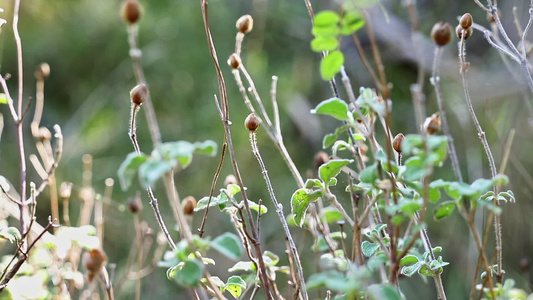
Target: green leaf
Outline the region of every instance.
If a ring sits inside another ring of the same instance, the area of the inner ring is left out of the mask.
[[[311,201],[315,201],[322,196],[322,192],[318,190],[298,189],[293,194],[291,198],[291,212],[295,215],[294,220],[297,226],[302,227],[305,217],[306,212]]]
[[[316,52],[328,51],[332,51],[338,48],[339,44],[337,37],[333,36],[316,36],[311,42],[311,49]]]
[[[327,223],[334,223],[340,220],[342,220],[344,219],[342,215],[336,208],[329,206],[327,207],[325,207],[321,212],[321,214],[325,219]]]
[[[353,162],[353,160],[343,159],[333,159],[319,167],[319,176],[322,181],[325,182],[329,183],[330,179],[337,176],[341,171],[343,167],[347,165],[352,162]]]
[[[202,155],[215,156],[217,152],[217,143],[211,140],[207,140],[203,142],[195,142],[194,145],[196,149],[195,153],[202,154]]]
[[[16,243],[16,242],[21,240],[21,235],[18,229],[14,227],[5,227],[0,229],[0,238],[3,239],[7,240],[11,243]]]
[[[228,291],[229,291],[231,295],[235,298],[239,298],[242,293],[242,289],[246,289],[246,282],[239,276],[231,276],[226,283],[223,288]]]
[[[210,244],[212,248],[231,259],[235,260],[239,259],[243,251],[242,246],[239,239],[234,233],[227,232],[214,239]]]
[[[251,271],[255,271],[255,266],[253,262],[249,261],[239,261],[232,267],[228,269],[228,272],[244,271],[246,272]]]
[[[173,267],[167,271],[167,277],[172,278],[180,284],[190,287],[195,287],[199,284],[202,277],[203,271],[203,266],[198,260],[194,259],[189,259],[183,263],[185,264],[180,264],[182,268],[177,268]]]
[[[418,273],[424,276],[429,276],[433,277],[435,276],[437,272],[436,270],[432,270],[426,263],[423,263],[419,269]]]
[[[328,55],[323,58],[321,62],[320,69],[321,76],[324,80],[328,81],[332,79],[340,70],[344,63],[344,57],[343,53],[338,50],[328,52]]]
[[[456,205],[455,201],[447,201],[443,202],[438,205],[437,206],[434,211],[434,216],[435,220],[440,220],[445,217],[449,216],[454,210],[456,206]]]
[[[369,184],[374,185],[376,181],[379,176],[377,169],[377,164],[375,163],[371,165],[366,167],[360,174],[360,181],[364,183],[368,183]]]
[[[380,245],[378,243],[374,243],[367,241],[363,241],[361,245],[362,251],[364,255],[368,257],[372,256],[377,249],[379,249]]]
[[[421,178],[426,175],[427,169],[420,157],[414,156],[408,159],[405,163],[406,171],[405,169],[404,177],[406,180],[411,181],[419,180]]]
[[[131,184],[133,178],[137,172],[139,166],[147,160],[147,158],[144,154],[140,154],[133,152],[127,155],[125,160],[120,165],[117,172],[121,187],[124,191],[128,189]]]
[[[362,14],[359,10],[354,10],[356,11],[351,11],[346,13],[343,17],[341,21],[341,31],[342,35],[349,35],[357,31],[362,28],[365,24],[365,21]]]
[[[153,157],[149,157],[138,169],[140,181],[143,188],[147,188],[148,186],[152,186],[157,180],[167,172],[168,172],[175,166],[176,162],[175,160],[169,161]]]
[[[314,26],[312,30],[312,34],[316,36],[337,36],[339,33],[339,28],[338,24],[340,19],[339,15],[335,11],[326,10],[322,11],[315,15]]]
[[[8,103],[7,98],[7,97],[4,93],[0,93],[0,104],[6,104]]]
[[[417,261],[417,262],[411,265],[405,266],[402,267],[400,273],[401,271],[401,274],[411,277],[414,274],[419,270],[422,264],[422,262]]]
[[[263,257],[265,265],[270,267],[273,266],[277,265],[277,264],[279,261],[279,256],[272,252],[267,250],[266,249],[263,253]]]
[[[370,298],[370,299],[389,300],[401,300],[402,298],[399,294],[396,287],[391,286],[393,285],[385,284],[373,284],[368,287],[368,291]]]
[[[304,185],[306,189],[312,189],[316,187],[318,188],[322,188],[324,187],[322,181],[321,181],[318,179],[307,179]]]
[[[204,142],[197,142],[193,144],[189,142],[185,141],[170,142],[161,144],[159,151],[162,157],[166,160],[171,160],[176,159],[180,163],[183,168],[185,168],[191,163],[194,153],[204,154],[206,155],[213,156],[216,154],[216,150],[217,146],[215,142],[209,140]]]
[[[419,258],[417,256],[413,255],[405,255],[400,261],[400,266],[405,266],[412,265],[418,262],[419,260]]]
[[[329,115],[339,120],[349,120],[348,113],[348,106],[346,102],[338,98],[334,97],[323,101],[317,105],[316,109],[311,110],[311,113],[316,114],[320,114]]]

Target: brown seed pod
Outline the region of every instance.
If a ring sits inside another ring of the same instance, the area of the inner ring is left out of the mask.
[[[431,31],[431,37],[435,43],[439,46],[444,46],[448,44],[449,44],[453,37],[453,30],[450,24],[442,22],[437,22],[433,27]]]
[[[140,211],[142,211],[143,207],[140,195],[138,194],[134,197],[132,197],[128,199],[128,208],[131,213],[135,214],[139,212]]]
[[[137,23],[140,18],[141,18],[142,14],[142,7],[138,1],[136,0],[126,0],[122,2],[121,13],[122,18],[126,23],[133,24]]]
[[[473,23],[473,19],[471,14],[469,13],[465,13],[461,18],[459,22],[460,26],[464,29],[467,29],[471,27]]]
[[[133,103],[137,105],[140,105],[145,101],[148,94],[148,90],[145,84],[140,84],[136,86],[130,91],[130,98]]]
[[[260,123],[259,119],[255,113],[250,113],[245,120],[244,124],[247,129],[252,132],[256,130],[259,127]]]
[[[322,151],[319,151],[314,157],[314,161],[315,169],[318,170],[320,166],[329,161],[329,156],[326,152]]]
[[[242,16],[237,20],[236,25],[237,28],[240,33],[245,34],[249,32],[253,29],[253,19],[251,15],[247,14]]]
[[[227,175],[224,181],[224,186],[226,187],[230,184],[237,184],[237,180],[235,176],[232,174],[228,174],[230,175]]]
[[[488,12],[487,15],[487,21],[490,23],[495,23],[495,19],[492,13]],[[500,11],[498,8],[497,13],[498,17],[502,16],[501,15]]]
[[[185,215],[192,215],[194,212],[195,207],[196,209],[197,204],[196,200],[193,196],[189,196],[183,199],[183,211]]]
[[[459,24],[456,28],[456,33],[459,39],[461,39],[463,31],[464,32],[466,32],[464,39],[466,40],[467,39],[471,36],[473,32],[473,28],[471,27],[467,28],[469,29],[465,29],[460,25]]]
[[[423,125],[424,129],[429,135],[433,135],[437,133],[440,129],[441,125],[440,115],[438,114],[433,114],[433,115],[427,118],[426,119]]]
[[[393,141],[392,145],[394,149],[397,153],[401,154],[402,151],[401,146],[402,143],[404,139],[404,135],[402,133],[398,133],[400,134],[397,134],[393,140]]]
[[[232,54],[231,54],[227,61],[228,65],[230,66],[235,70],[239,68],[242,62],[240,57],[238,54],[234,53]]]
[[[99,275],[100,271],[105,264],[107,259],[105,255],[102,250],[96,249],[92,249],[92,250],[83,254],[83,260],[85,267],[88,272],[88,276],[89,280],[91,282],[95,275]]]
[[[39,80],[44,80],[48,78],[50,74],[50,66],[46,63],[42,63],[38,65],[34,73],[35,78]]]

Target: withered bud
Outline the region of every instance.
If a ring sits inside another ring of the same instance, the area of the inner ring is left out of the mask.
[[[42,63],[38,65],[34,73],[35,78],[39,80],[44,80],[48,78],[50,74],[50,66],[46,63]]]
[[[143,208],[142,201],[139,193],[134,197],[132,197],[128,199],[128,203],[127,203],[129,211],[134,214],[139,213],[137,212],[142,211]]]
[[[490,23],[494,23],[496,22],[494,17],[492,13],[490,12],[488,12],[487,15],[487,21]],[[498,17],[502,16],[501,15],[500,11],[498,8],[497,13]]]
[[[401,154],[402,151],[401,146],[402,143],[404,139],[404,135],[402,133],[398,133],[400,134],[397,134],[393,140],[393,141],[392,145],[394,149],[397,153]]]
[[[196,200],[193,196],[189,196],[183,199],[183,211],[185,215],[192,215],[194,212],[195,207],[196,209],[197,204]]]
[[[142,14],[142,7],[138,1],[136,0],[126,0],[122,2],[121,13],[122,18],[126,23],[133,24],[137,23],[140,18],[141,18]]]
[[[434,135],[435,134],[440,130],[441,124],[440,115],[438,114],[433,114],[433,115],[427,118],[426,119],[423,125],[424,130],[430,135]]]
[[[94,276],[99,274],[101,269],[105,264],[107,259],[105,255],[102,250],[96,249],[92,249],[92,250],[83,254],[83,259],[84,265],[88,272],[88,275],[90,282]]]
[[[320,166],[329,161],[329,156],[326,152],[322,151],[319,152],[314,155],[314,161],[315,169],[318,170]]]
[[[519,264],[520,269],[524,271],[528,271],[530,267],[531,263],[530,259],[526,257],[524,257],[520,259]]]
[[[459,25],[456,28],[456,33],[459,39],[463,38],[462,37],[462,33],[465,32],[466,32],[464,39],[466,40],[467,39],[471,36],[473,32],[473,28],[471,27],[467,28],[469,29],[465,29]]]
[[[46,140],[50,140],[52,138],[52,134],[48,128],[44,127],[40,127],[38,131],[38,134],[37,139],[42,142]]]
[[[242,62],[240,57],[238,54],[234,53],[232,54],[231,54],[227,61],[228,65],[230,66],[235,70],[239,68]]]
[[[442,22],[437,22],[433,27],[431,31],[431,37],[435,43],[439,46],[444,46],[448,44],[449,44],[453,37],[453,30],[450,24]]]
[[[140,105],[145,101],[148,94],[148,90],[145,84],[140,84],[136,86],[130,91],[130,98],[132,102],[136,105]]]
[[[256,130],[259,127],[260,123],[259,119],[255,113],[250,113],[245,120],[245,126],[248,130],[252,132]]]
[[[461,18],[459,22],[460,26],[464,29],[467,29],[471,27],[473,23],[473,19],[471,14],[469,13],[465,13]]]
[[[247,14],[242,16],[237,20],[236,25],[237,28],[240,33],[245,34],[249,32],[253,29],[253,19],[251,15]]]
[[[237,180],[235,176],[232,174],[228,174],[230,175],[227,175],[224,181],[224,186],[226,187],[230,184],[237,184]]]
[[[70,182],[62,182],[60,188],[60,197],[65,200],[65,199],[69,199],[71,197],[72,187],[72,183]]]

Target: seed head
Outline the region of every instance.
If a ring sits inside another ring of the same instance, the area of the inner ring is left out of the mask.
[[[433,26],[433,27],[431,31],[431,36],[434,42],[439,46],[444,46],[448,44],[449,44],[453,37],[453,31],[451,26],[449,23],[439,22]]]
[[[327,153],[323,151],[319,151],[321,152],[316,153],[314,157],[314,161],[315,169],[318,170],[320,166],[329,161],[329,157]]]
[[[227,175],[224,181],[224,186],[226,187],[230,184],[237,184],[237,180],[235,176],[236,175],[230,174],[228,175]]]
[[[34,76],[39,80],[44,80],[48,78],[50,74],[50,66],[46,63],[42,63],[38,65],[34,73]]]
[[[240,57],[238,54],[234,53],[232,54],[231,54],[227,61],[228,65],[230,66],[235,70],[239,68],[242,62]]]
[[[105,264],[107,259],[105,255],[101,250],[97,249],[92,249],[92,250],[83,254],[83,258],[84,264],[88,272],[88,276],[89,280],[91,282],[95,275],[99,275],[100,271]]]
[[[128,208],[131,213],[135,214],[139,212],[140,211],[142,211],[143,207],[140,195],[138,194],[134,197],[132,197],[128,199]]]
[[[183,211],[185,215],[192,215],[194,212],[195,207],[196,209],[197,203],[194,197],[193,196],[189,196],[183,199]]]
[[[237,28],[240,33],[245,34],[249,32],[253,29],[253,19],[251,15],[247,14],[242,16],[237,20],[236,25]]]
[[[440,129],[441,125],[440,115],[438,114],[433,114],[433,115],[427,118],[426,119],[423,125],[424,129],[429,135],[433,135],[437,133]]]
[[[121,11],[121,15],[124,21],[129,24],[132,25],[138,22],[142,15],[142,7],[138,1],[136,0],[125,0],[122,4]]]
[[[463,29],[467,29],[471,27],[473,23],[473,19],[471,14],[469,13],[465,13],[461,18],[459,22],[459,23]]]
[[[140,84],[136,86],[130,91],[130,98],[133,103],[137,105],[140,105],[145,101],[148,94],[148,90],[145,84]]]
[[[465,29],[460,25],[459,24],[456,28],[456,33],[459,39],[461,39],[463,31],[466,32],[464,39],[465,40],[469,38],[472,34],[473,32],[473,28],[471,27],[467,28],[469,29]]]
[[[397,134],[393,140],[393,141],[392,145],[394,149],[397,153],[401,154],[402,151],[401,146],[402,143],[404,139],[404,135],[402,133],[398,133],[400,134]]]
[[[259,119],[255,113],[250,113],[245,120],[245,126],[248,130],[252,132],[256,130],[259,127],[260,123]]]

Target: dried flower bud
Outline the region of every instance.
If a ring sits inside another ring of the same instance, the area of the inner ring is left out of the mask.
[[[140,105],[145,101],[148,94],[148,90],[145,84],[140,84],[136,86],[130,91],[130,98],[132,102],[136,105]]]
[[[487,21],[490,23],[495,23],[495,19],[492,13],[490,12],[488,12],[487,15]],[[498,8],[497,13],[498,17],[502,16],[501,15],[500,11]]]
[[[196,200],[193,196],[189,196],[183,199],[183,211],[185,215],[192,215],[194,212],[195,207],[196,209],[197,204]]]
[[[140,211],[142,211],[143,207],[141,199],[140,194],[138,194],[134,197],[132,197],[128,199],[128,208],[131,213],[135,214],[139,212]]]
[[[93,281],[92,280],[96,274],[97,276],[104,265],[107,259],[105,255],[102,250],[96,249],[92,249],[92,250],[83,254],[83,260],[86,270],[87,268],[88,273],[89,281]]]
[[[394,149],[397,153],[401,154],[402,151],[401,146],[402,143],[404,139],[404,135],[402,133],[398,133],[400,134],[397,134],[393,140],[393,141],[392,145]]]
[[[224,186],[226,187],[230,184],[237,184],[237,180],[235,176],[232,174],[228,175],[227,175],[224,181]]]
[[[531,263],[530,259],[526,257],[524,257],[520,259],[519,263],[520,269],[524,271],[528,271],[530,267]]]
[[[466,32],[464,39],[466,40],[467,39],[471,36],[473,32],[473,28],[471,27],[470,27],[467,29],[462,28],[461,25],[458,25],[456,28],[456,33],[459,39],[463,38],[462,37],[462,33],[465,32]]]
[[[450,24],[442,22],[437,22],[433,27],[431,31],[431,37],[435,43],[439,46],[444,46],[448,44],[449,44],[453,37],[453,30]]]
[[[245,120],[245,126],[248,130],[252,132],[256,130],[259,127],[260,123],[259,119],[255,113],[250,113]]]
[[[471,27],[473,23],[473,19],[471,14],[469,13],[465,13],[461,18],[459,22],[460,26],[464,29],[467,29]]]
[[[424,130],[429,134],[432,135],[436,134],[440,129],[441,125],[440,115],[438,114],[433,114],[433,115],[427,118],[426,119],[423,125]]]
[[[48,78],[50,74],[50,66],[46,63],[42,63],[38,65],[34,73],[35,78],[39,80],[44,80]]]
[[[230,66],[235,70],[239,68],[242,62],[240,57],[238,54],[234,53],[232,54],[231,54],[227,61],[228,65]]]
[[[329,161],[329,157],[327,153],[323,151],[321,151],[314,155],[314,161],[315,169],[318,170],[320,166]]]
[[[60,197],[63,199],[68,199],[71,197],[72,187],[72,183],[70,182],[62,182],[60,188]]]
[[[240,33],[245,34],[249,32],[253,29],[253,17],[252,19],[251,15],[247,14],[242,16],[237,20],[236,25],[237,28]]]
[[[136,0],[125,0],[122,4],[121,11],[121,15],[124,21],[130,24],[134,24],[138,22],[142,15],[142,7],[138,1]]]

